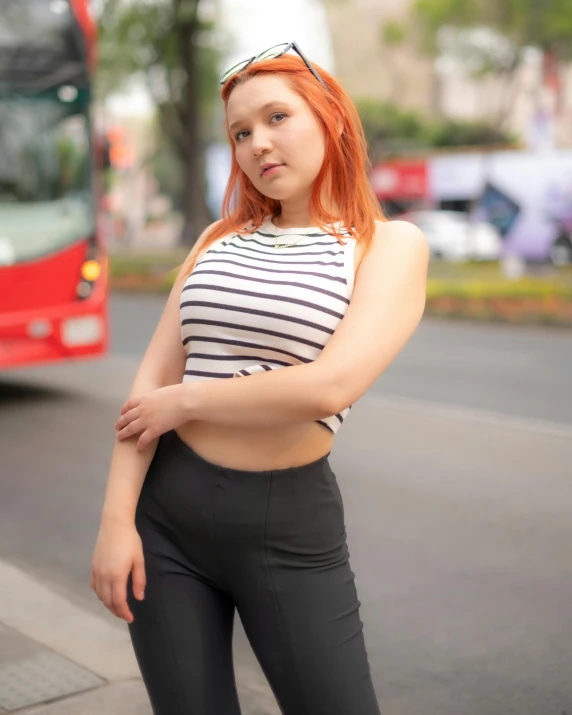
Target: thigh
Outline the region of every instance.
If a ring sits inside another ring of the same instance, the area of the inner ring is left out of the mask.
[[[135,619],[129,626],[130,635],[141,672],[155,715],[240,715],[232,657],[232,638],[235,607],[228,595],[204,579],[187,561],[186,557],[162,534],[142,525],[139,517],[138,527],[143,540],[147,583],[144,601],[138,601],[133,597],[130,578],[128,585],[128,600]]]
[[[285,715],[379,715],[379,709],[373,686],[359,611],[359,602],[347,548],[342,499],[333,473],[327,464],[323,472],[311,481],[298,480],[294,502],[282,501],[270,495],[264,541],[256,564],[251,562],[251,568],[260,572],[244,583],[257,583],[256,588],[246,588],[240,599],[235,598],[247,636]]]

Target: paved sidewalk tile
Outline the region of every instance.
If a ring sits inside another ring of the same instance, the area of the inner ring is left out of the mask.
[[[42,706],[17,711],[16,715],[153,715],[145,689],[141,681],[130,681],[122,683],[115,683],[99,689]],[[277,705],[262,694],[239,685],[239,697],[243,715],[281,715]]]
[[[0,623],[32,639],[83,667],[107,681],[120,681],[135,678],[140,675],[126,627],[114,626],[76,606],[21,570],[4,561],[0,561]]]
[[[105,684],[104,680],[78,665],[54,652],[41,646],[36,642],[0,624],[0,707],[9,712],[20,710],[25,707],[39,704],[54,699],[85,691]]]
[[[0,559],[0,715],[15,713],[19,715],[151,715],[152,711],[139,671],[126,627],[113,625],[78,607],[17,567]],[[281,715],[263,673],[247,664],[236,663],[235,668],[238,691],[243,715]]]
[[[145,689],[141,681],[129,681],[131,682],[115,683],[83,694],[41,706],[18,711],[16,715],[153,715]]]

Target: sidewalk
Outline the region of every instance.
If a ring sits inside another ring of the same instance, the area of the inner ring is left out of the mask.
[[[13,713],[20,715],[153,715],[133,652],[126,625],[113,625],[80,608],[15,566],[0,560],[0,714]],[[245,669],[237,668],[236,675],[243,715],[277,715],[279,711],[275,703],[269,698],[267,685]]]

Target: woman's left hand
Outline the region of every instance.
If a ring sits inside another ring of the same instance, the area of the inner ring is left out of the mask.
[[[136,447],[140,452],[154,439],[188,421],[183,402],[183,384],[177,384],[153,390],[141,397],[131,398],[121,407],[120,417],[115,424],[117,440],[122,440],[137,434],[141,434]]]

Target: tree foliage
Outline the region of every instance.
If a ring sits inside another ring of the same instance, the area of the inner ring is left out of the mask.
[[[449,26],[463,29],[489,28],[508,40],[514,49],[513,63],[517,63],[522,49],[526,47],[535,47],[546,52],[552,52],[562,59],[572,59],[572,0],[473,0],[469,3],[465,0],[416,0],[413,7],[423,34],[425,49],[437,52],[439,43],[439,33],[442,28]],[[495,52],[494,43],[491,43],[491,52]],[[502,65],[496,69],[504,69]]]
[[[518,71],[524,61],[526,48],[536,47],[543,55],[545,61],[550,58],[553,65],[572,59],[572,0],[454,0],[415,0],[413,7],[423,48],[435,55],[444,55],[473,76],[481,76],[492,73],[498,74],[503,83],[503,91],[496,112],[496,120],[501,126],[505,126],[511,111],[518,85]],[[539,92],[535,91],[536,101],[539,101]],[[541,79],[536,89],[540,88]]]
[[[98,87],[102,95],[121,89],[135,76],[143,76],[157,107],[158,127],[175,159],[179,162],[182,181],[180,202],[185,216],[185,225],[182,238],[185,243],[192,243],[210,220],[205,197],[204,145],[212,122],[213,103],[219,92],[217,71],[218,57],[211,40],[214,25],[200,14],[200,9],[205,7],[205,0],[101,0]]]
[[[447,119],[431,120],[414,111],[404,110],[394,104],[371,99],[360,99],[356,103],[368,142],[371,161],[374,163],[389,155],[424,150],[435,147],[488,146],[495,144],[509,145],[516,143],[516,137],[485,122],[470,122]]]
[[[428,43],[434,45],[439,29],[447,25],[463,28],[484,26],[494,29],[513,43],[514,47],[519,49],[529,46],[536,47],[542,50],[555,52],[564,59],[572,57],[572,0],[474,0],[470,2],[466,0],[416,0],[414,10],[420,20],[420,25],[425,31],[425,38]]]
[[[397,47],[403,45],[407,36],[407,29],[402,23],[393,20],[380,23],[380,38],[382,45],[389,47]]]

